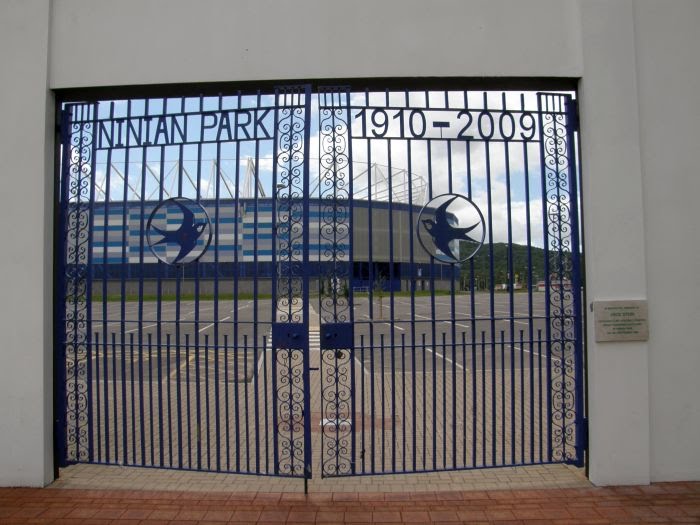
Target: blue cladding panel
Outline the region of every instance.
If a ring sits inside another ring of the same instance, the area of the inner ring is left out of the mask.
[[[217,260],[216,248],[218,244],[218,262],[223,263],[234,262],[236,251],[250,261],[255,257],[257,244],[257,261],[262,262],[272,262],[272,242],[273,236],[271,216],[272,202],[258,202],[256,219],[256,206],[253,200],[241,200],[240,215],[236,214],[235,200],[223,199],[219,202],[218,215],[215,201],[204,200],[200,202],[207,212],[214,232],[211,244],[200,260],[204,263],[212,263]],[[142,236],[141,226],[145,228],[157,203],[153,202],[144,203],[142,215],[140,202],[129,202],[127,211],[126,260],[117,256],[121,251],[122,246],[124,209],[122,202],[109,202],[109,216],[106,220],[104,203],[95,206],[93,236],[93,263],[104,264],[105,231],[110,255],[107,264],[121,264],[127,261],[133,265],[142,262],[142,244],[143,246],[143,262],[150,263],[156,262],[147,242],[147,238]],[[309,250],[316,257],[326,257],[326,245],[319,239],[318,232],[321,214],[316,203],[311,203],[309,231],[311,232]],[[153,215],[153,221],[167,221],[168,225],[180,224],[181,215],[168,217],[166,213],[160,212]],[[341,242],[337,247],[347,252],[349,245]],[[164,246],[155,246],[156,251],[162,254],[166,253]],[[239,233],[236,241],[236,229]],[[359,203],[360,207],[367,203]],[[218,238],[216,233],[218,224]]]

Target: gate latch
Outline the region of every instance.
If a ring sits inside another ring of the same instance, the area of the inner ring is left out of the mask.
[[[304,323],[272,323],[272,347],[278,349],[305,349],[307,346],[308,335]]]
[[[320,345],[321,349],[349,349],[354,346],[353,329],[352,323],[330,323],[321,325],[320,334]]]

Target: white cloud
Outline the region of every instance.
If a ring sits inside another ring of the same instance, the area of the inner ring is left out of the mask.
[[[401,174],[410,169],[413,179],[429,184],[425,191],[433,196],[449,192],[467,194],[481,209],[485,217],[491,214],[492,230],[486,234],[496,242],[507,242],[509,231],[514,243],[524,244],[527,239],[528,209],[531,236],[533,245],[542,245],[542,206],[538,144],[528,144],[524,150],[522,144],[514,143],[507,147],[502,142],[466,141],[440,141],[442,130],[430,125],[432,116],[428,116],[425,137],[433,140],[377,140],[356,139],[352,141],[353,169],[356,178],[355,189],[359,191],[367,182],[367,163],[377,164],[386,176],[391,165],[391,174],[395,187],[403,182]],[[248,157],[254,157],[258,174],[268,196],[272,193],[272,175],[275,165],[271,139],[257,144],[251,142],[222,144],[220,168],[228,184],[235,193],[235,174],[238,167],[241,187],[244,186]],[[393,107],[416,108],[466,107],[479,110],[486,103],[491,110],[500,110],[503,103],[501,93],[489,93],[485,99],[482,92],[469,92],[466,99],[462,91],[442,92],[391,92],[388,103]],[[408,109],[401,114],[394,109],[373,115],[370,111],[364,117],[367,129],[386,130],[386,135],[397,137],[400,125],[408,126],[411,115]],[[315,96],[311,102],[312,125],[306,151],[310,161],[309,170],[312,188],[317,187],[319,168],[319,100]],[[202,195],[213,196],[215,171],[211,169],[212,158],[216,158],[216,152],[205,147],[202,153],[200,190]],[[351,93],[351,105],[381,107],[387,103],[386,93]],[[147,174],[146,198],[159,186],[157,179],[161,177],[158,159],[148,159],[155,175]],[[113,198],[122,198],[124,191],[124,181],[110,170],[110,192]],[[164,186],[169,192],[178,173],[169,170],[176,161],[168,159],[163,167]],[[357,118],[359,110],[355,108],[350,116],[350,122],[338,125],[338,133],[344,135],[349,124],[355,133],[361,125],[363,117]],[[451,119],[450,132],[453,136],[460,124],[455,112],[442,112],[442,119]],[[537,100],[535,93],[526,93],[522,97],[525,109],[536,110]],[[508,107],[521,107],[521,94],[508,92],[505,96]],[[98,187],[106,184],[104,161],[94,174]],[[184,162],[189,172],[196,173],[197,160],[193,158],[191,163]],[[140,179],[141,169],[132,166],[129,178]],[[424,203],[414,191],[412,200],[417,206]],[[118,167],[124,164],[114,151],[113,161]],[[422,127],[420,114],[416,114],[414,127]],[[186,157],[197,157],[195,149],[185,152]],[[487,199],[487,178],[490,182],[491,200]],[[525,190],[525,177],[529,178],[529,196]],[[506,179],[507,172],[511,178],[509,191]],[[222,197],[229,197],[222,186]],[[380,175],[372,172],[373,178]]]

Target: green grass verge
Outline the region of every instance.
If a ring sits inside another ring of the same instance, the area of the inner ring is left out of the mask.
[[[215,298],[214,294],[205,294],[201,293],[197,296],[192,293],[181,293],[179,297],[175,294],[161,294],[160,297],[156,294],[144,294],[142,297],[137,294],[128,294],[124,296],[120,294],[109,294],[105,297],[107,302],[118,302],[122,301],[129,302],[137,302],[141,300],[144,302],[155,302],[159,300],[164,301],[193,301],[197,298],[201,301],[213,301]],[[220,301],[233,300],[235,295],[231,293],[219,293],[218,298]],[[255,298],[254,294],[244,294],[238,293],[238,300],[251,300]],[[96,302],[102,302],[103,296],[99,294],[93,295],[92,300]],[[258,294],[257,299],[267,299],[271,298],[271,294]]]
[[[107,302],[137,302],[141,300],[144,302],[156,302],[159,298],[157,294],[146,294],[141,297],[137,294],[127,294],[125,297],[120,294],[109,294],[105,297]],[[221,301],[233,301],[235,297],[233,293],[219,293],[217,298]],[[191,293],[181,293],[179,297],[180,301],[193,301],[198,297]],[[159,299],[165,302],[178,300],[177,294],[162,294]],[[251,300],[255,299],[255,295],[251,293],[238,293],[237,300]],[[213,301],[215,298],[214,294],[198,294],[199,301]],[[431,296],[431,290],[417,290],[414,297],[427,297]],[[392,293],[394,297],[411,297],[411,291],[401,291]],[[435,290],[435,296],[448,296],[451,294],[450,290]],[[369,297],[369,292],[355,292],[353,297],[362,298]],[[95,294],[91,297],[93,302],[102,302],[104,297],[100,294]],[[258,294],[257,298],[261,300],[273,298],[271,294]],[[456,295],[467,295],[469,291],[457,291]],[[388,298],[392,295],[388,292],[383,292],[381,297]],[[496,290],[495,293],[500,294],[509,293],[507,290]],[[514,293],[527,293],[526,289],[514,290]],[[374,292],[373,299],[379,299],[381,294]],[[318,294],[312,294],[311,297],[318,297]],[[489,291],[483,291],[485,294]]]

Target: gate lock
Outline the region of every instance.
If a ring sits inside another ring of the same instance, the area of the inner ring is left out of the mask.
[[[321,325],[320,344],[321,349],[348,349],[352,348],[354,344],[353,331],[353,327],[352,323],[330,323]]]
[[[307,347],[308,335],[305,330],[304,324],[300,323],[273,323],[272,328],[272,347],[278,349],[304,349]]]

